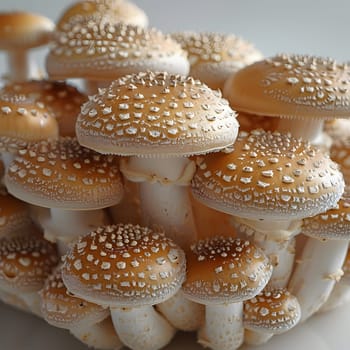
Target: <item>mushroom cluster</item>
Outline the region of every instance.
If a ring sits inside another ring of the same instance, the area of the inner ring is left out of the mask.
[[[185,32],[167,34],[148,26],[149,19],[142,9],[125,0],[80,0],[63,10],[56,24],[42,16],[26,12],[0,13],[0,48],[8,51],[10,65],[0,93],[0,300],[23,311],[32,313],[53,326],[65,329],[88,346],[98,349],[158,350],[170,343],[178,330],[197,333],[198,343],[213,350],[236,350],[243,344],[257,345],[267,342],[273,335],[286,332],[318,311],[334,308],[350,300],[349,271],[350,190],[349,151],[350,139],[345,118],[350,118],[349,67],[332,59],[309,55],[279,54],[267,59],[251,44],[233,34]],[[26,49],[49,44],[43,76],[30,74]]]

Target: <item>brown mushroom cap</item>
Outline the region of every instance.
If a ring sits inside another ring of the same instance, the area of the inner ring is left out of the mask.
[[[222,148],[234,142],[238,131],[238,125],[235,114],[221,96],[197,80],[167,73],[158,73],[148,72],[126,76],[115,81],[106,89],[93,97],[83,107],[77,121],[76,131],[79,142],[83,145],[102,153],[111,153],[123,155],[135,155],[164,157],[181,156],[204,153]]]
[[[57,252],[56,245],[45,240],[37,235],[23,235],[9,238],[2,238],[0,241],[0,287],[6,291],[15,293],[22,292],[32,292],[39,291],[42,287],[45,281],[59,261],[59,257]]]
[[[322,213],[312,217],[306,218],[303,220],[302,233],[308,236],[324,239],[350,240],[350,193],[346,191],[336,205],[336,206]]]
[[[11,194],[29,203],[46,207],[84,210],[102,208],[117,204],[121,200],[123,193],[123,184],[116,157],[102,155],[80,146],[75,138],[66,137],[53,141],[43,141],[31,145],[25,150],[20,151],[20,155],[12,162],[5,177],[6,186]]]
[[[129,224],[120,224],[101,227],[87,235],[80,238],[67,255],[62,268],[62,278],[69,291],[81,298],[100,305],[115,307],[127,306],[134,307],[152,304],[156,304],[169,298],[179,290],[185,277],[185,256],[183,251],[168,238],[161,233],[155,232],[147,228]]]
[[[263,58],[262,54],[250,43],[232,34],[209,33],[203,32],[199,33],[188,31],[171,34],[172,38],[181,44],[182,48],[188,53],[188,58],[191,66],[190,75],[201,80],[213,89],[222,88],[228,76],[245,66]]]
[[[0,237],[4,237],[11,234],[15,233],[31,224],[31,221],[28,204],[10,195],[5,188],[0,188]]]
[[[191,250],[187,255],[187,273],[186,280],[183,285],[182,291],[189,299],[202,304],[220,304],[228,302],[233,303],[249,299],[260,292],[268,282],[271,276],[272,270],[272,266],[264,253],[250,242],[230,237],[214,237],[201,240],[191,246]]]
[[[273,133],[261,130],[254,130],[249,133],[245,132],[240,132],[235,144],[229,149],[220,153],[210,154],[199,159],[199,166],[192,180],[192,191],[196,199],[217,210],[237,216],[254,219],[288,220],[305,218],[325,211],[335,205],[342,195],[344,188],[343,177],[336,164],[326,155],[316,148],[307,143],[295,138],[288,134]]]
[[[58,137],[58,126],[56,118],[52,114],[45,106],[39,103],[20,95],[7,96],[3,93],[0,97],[0,151],[8,151],[13,152],[19,149],[25,148],[29,143],[46,139],[54,139]]]
[[[105,0],[85,0],[81,1],[78,1],[64,10],[56,25],[59,30],[64,30],[67,22],[78,21],[85,19],[98,21],[101,20],[111,23],[121,22],[140,26],[141,27],[146,27],[148,23],[148,18],[144,11],[132,3],[127,1]]]
[[[234,108],[238,110],[253,114],[281,117],[310,118],[346,118],[350,117],[349,88],[349,69],[346,65],[338,64],[335,60],[318,57],[298,55],[290,55],[282,54],[252,64],[238,71],[225,85],[224,94]]]
[[[49,18],[36,14],[28,12],[2,12],[0,15],[0,49],[5,50],[23,50],[44,45],[50,41],[52,33],[56,25]]]
[[[245,301],[244,306],[244,327],[250,330],[256,330],[260,332],[265,331],[269,333],[278,334],[288,331],[292,328],[299,322],[301,315],[300,305],[299,304],[296,297],[292,296],[286,289],[277,289],[271,291],[265,290],[250,300]]]
[[[88,100],[87,96],[74,87],[65,82],[60,82],[44,80],[33,80],[31,81],[13,82],[6,85],[0,90],[0,94],[8,97],[13,96],[20,96],[24,99],[28,99],[34,102],[45,106],[56,119],[59,127],[59,134],[62,136],[75,136],[75,125],[77,116],[80,113],[81,105]]]
[[[124,75],[148,70],[159,71],[166,71],[176,74],[188,74],[189,66],[186,54],[178,43],[155,29],[144,29],[137,26],[121,23],[114,24],[95,21],[83,21],[79,22],[67,23],[63,31],[56,32],[52,46],[46,62],[48,75],[53,79],[80,78],[89,79],[94,81],[103,80],[110,81]]]
[[[61,275],[61,269],[57,268],[46,280],[43,288],[40,292],[41,300],[41,310],[43,316],[48,323],[56,327],[69,329],[73,327],[82,327],[100,322],[109,316],[109,310],[98,305],[94,304],[70,294],[64,284]]]

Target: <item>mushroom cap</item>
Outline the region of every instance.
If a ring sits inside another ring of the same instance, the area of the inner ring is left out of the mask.
[[[346,135],[339,135],[334,139],[330,149],[330,156],[332,160],[339,164],[344,177],[345,182],[347,186],[350,185],[350,134]],[[345,128],[344,133],[347,132]]]
[[[250,330],[278,334],[288,331],[292,328],[299,322],[301,315],[301,310],[297,298],[289,293],[286,289],[277,289],[271,291],[265,290],[250,300],[245,301],[244,306],[244,311],[243,315],[244,319],[244,327]]]
[[[36,102],[29,98],[19,95],[7,96],[5,93],[0,96],[0,151],[4,151],[15,152],[19,149],[25,148],[29,143],[47,139],[54,139],[58,137],[58,124],[56,119],[48,109],[42,103]]]
[[[349,90],[349,68],[343,64],[338,64],[334,59],[303,55],[290,55],[282,54],[249,65],[234,74],[225,84],[224,95],[235,109],[257,115],[264,115],[274,117],[301,118],[346,118],[350,116]]]
[[[77,296],[96,304],[113,307],[134,307],[159,303],[169,298],[179,290],[185,278],[185,253],[168,238],[161,233],[152,231],[148,228],[129,224],[114,225],[102,226],[89,234],[81,237],[68,253],[62,267],[62,278],[68,290]]]
[[[287,220],[300,219],[322,213],[335,205],[340,198],[344,190],[344,184],[343,177],[336,164],[326,155],[318,149],[307,143],[293,137],[289,134],[259,130],[249,132],[240,132],[234,145],[222,152],[201,157],[198,161],[199,165],[192,181],[192,191],[195,198],[210,207],[237,216],[257,220]]]
[[[250,43],[232,34],[227,34],[185,31],[171,34],[172,38],[181,44],[182,48],[188,53],[188,57],[190,64],[190,75],[199,79],[213,89],[223,88],[225,80],[232,74],[245,66],[263,58],[263,54]]]
[[[61,274],[61,269],[57,268],[46,280],[42,290],[40,291],[41,303],[41,309],[44,319],[51,325],[61,328],[69,329],[75,327],[86,327],[102,321],[109,316],[109,310],[100,306],[77,297],[69,293],[63,282]]]
[[[272,266],[263,251],[248,241],[237,239],[230,237],[218,237],[218,236],[199,241],[193,245],[187,255],[187,275],[182,290],[186,297],[195,302],[203,304],[218,304],[240,302],[251,298],[260,292],[268,282],[272,273]]]
[[[31,221],[28,204],[10,195],[5,188],[0,188],[0,237],[4,237],[18,232],[18,231],[27,228],[31,223]]]
[[[180,45],[168,36],[155,29],[145,29],[137,26],[121,23],[110,24],[104,22],[84,21],[68,23],[63,30],[56,32],[54,38],[52,46],[46,61],[47,71],[50,77],[57,80],[71,78],[82,78],[95,81],[102,80],[110,81],[124,75],[148,70],[159,71],[166,71],[176,74],[188,74],[189,66],[186,53],[182,50]]]
[[[10,193],[26,202],[43,207],[84,210],[97,209],[111,206],[119,203],[123,194],[123,185],[117,159],[112,156],[102,155],[81,146],[75,138],[66,137],[53,141],[43,141],[30,145],[26,150],[22,150],[10,165],[5,178],[6,185]]]
[[[75,125],[77,116],[80,113],[81,105],[88,100],[87,96],[75,87],[65,82],[61,82],[44,80],[32,80],[30,81],[14,82],[6,84],[0,91],[0,94],[8,97],[13,96],[20,96],[25,99],[29,99],[35,103],[39,103],[45,106],[56,119],[59,127],[59,134],[62,136],[75,136]]]
[[[303,234],[316,238],[324,239],[341,240],[350,240],[350,192],[346,190],[336,205],[332,208],[315,216],[306,218],[303,220],[302,231]]]
[[[0,49],[5,50],[23,50],[40,46],[47,44],[51,40],[51,36],[55,27],[55,25],[52,20],[44,16],[28,12],[23,12],[20,11],[16,12],[4,12],[0,13]]]
[[[79,142],[83,145],[102,153],[110,153],[125,155],[168,157],[185,156],[210,152],[232,144],[237,136],[238,126],[234,113],[225,100],[219,94],[193,78],[163,73],[148,72],[129,75],[115,81],[106,89],[102,90],[83,105],[81,113],[77,120],[76,131]]]
[[[136,25],[142,27],[147,27],[148,23],[148,18],[144,11],[133,3],[123,0],[124,1],[108,0],[85,0],[81,1],[78,1],[73,4],[64,10],[56,25],[59,30],[64,30],[67,23],[74,21],[91,20],[99,21],[100,20],[111,23],[121,22]]]
[[[15,293],[22,292],[35,292],[40,290],[43,286],[45,280],[51,273],[54,267],[58,264],[59,258],[56,245],[47,241],[43,238],[35,234],[24,235],[0,239],[0,287],[6,291]]]

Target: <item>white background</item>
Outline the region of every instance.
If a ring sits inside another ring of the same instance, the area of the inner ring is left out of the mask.
[[[150,24],[165,32],[188,30],[233,33],[253,42],[267,57],[281,52],[320,55],[332,57],[342,61],[350,61],[350,0],[232,0],[172,0],[133,0],[136,4],[145,10],[150,19]],[[0,350],[34,350],[53,349],[78,350],[86,348],[74,340],[67,332],[50,327],[30,315],[22,314],[0,304]],[[316,347],[320,350],[344,350],[350,348],[350,336],[347,330],[350,310],[348,307],[335,313],[314,318],[312,321],[298,327],[289,334],[276,338],[268,345],[259,349],[279,350]],[[43,14],[54,20],[58,18],[63,8],[73,2],[73,0],[0,0],[0,11],[17,10],[27,10]],[[191,340],[187,346],[180,340],[167,349],[200,349],[194,345],[194,337],[190,336]],[[5,71],[4,56],[0,53],[0,76]],[[41,63],[44,59],[45,51],[38,51],[34,55]],[[341,326],[338,330],[334,329],[336,324]]]

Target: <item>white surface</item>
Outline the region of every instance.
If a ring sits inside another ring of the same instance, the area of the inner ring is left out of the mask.
[[[67,331],[49,326],[43,321],[31,315],[20,312],[0,303],[0,350],[7,350],[88,350],[88,348],[75,339]],[[306,349],[329,350],[348,350],[350,346],[349,317],[350,313],[350,304],[338,310],[318,315],[314,317],[304,324],[299,326],[287,333],[273,338],[266,345],[257,347],[242,347],[241,350],[294,350],[298,349],[302,350]],[[194,333],[179,333],[173,342],[163,350],[201,350],[203,348],[196,344]]]

